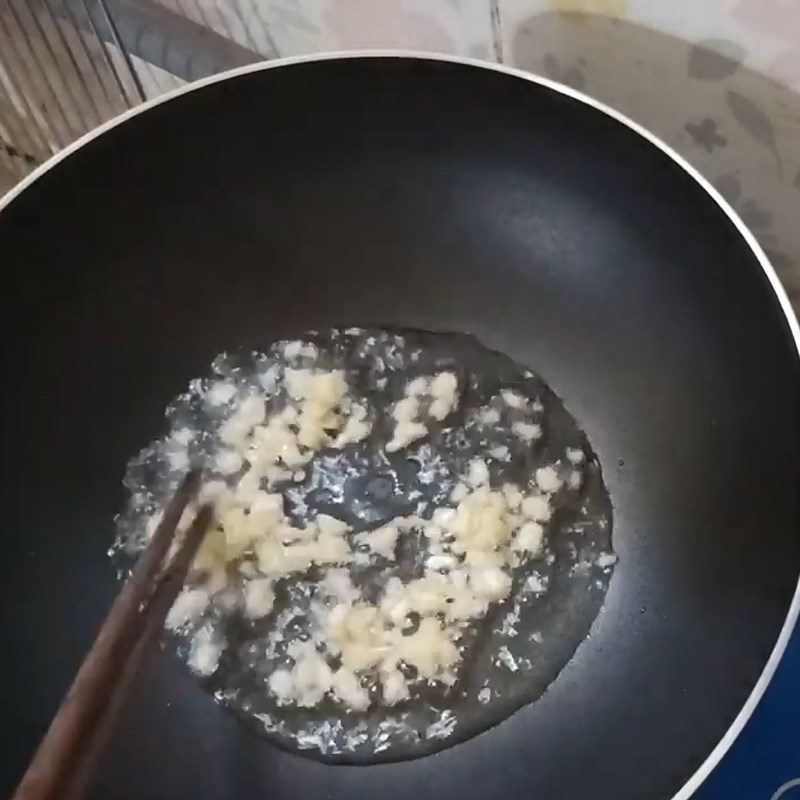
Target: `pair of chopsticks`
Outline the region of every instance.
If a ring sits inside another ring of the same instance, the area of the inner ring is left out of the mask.
[[[202,506],[184,536],[173,558],[165,565],[164,561],[175,538],[177,527],[186,508],[197,495],[202,477],[198,470],[186,475],[166,509],[146,551],[142,554],[112,605],[111,609],[11,800],[76,800],[81,797],[131,686],[146,656],[162,630],[166,616],[183,585],[187,573],[211,520],[211,506]]]

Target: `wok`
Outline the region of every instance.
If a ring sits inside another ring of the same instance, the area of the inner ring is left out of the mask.
[[[247,731],[207,697],[176,659],[162,653],[144,679],[93,787],[93,796],[108,798],[383,798],[687,798],[723,755],[764,691],[797,617],[800,564],[800,370],[798,326],[772,268],[750,233],[714,190],[666,146],[622,116],[563,86],[511,70],[444,58],[368,54],[272,62],[214,78],[118,119],[53,160],[2,202],[0,245],[6,288],[3,294],[4,436],[2,498],[2,793],[10,791],[49,721],[118,586],[105,553],[125,494],[119,482],[127,459],[163,429],[163,406],[221,350],[256,346],[311,328],[360,323],[473,333],[485,344],[538,371],[575,415],[599,457],[614,509],[613,545],[620,559],[593,631],[542,697],[487,732],[427,758],[375,766],[333,766],[278,749]]]

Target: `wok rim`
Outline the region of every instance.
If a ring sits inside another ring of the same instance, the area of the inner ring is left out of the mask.
[[[585,93],[543,76],[517,68],[479,59],[425,51],[397,49],[359,49],[344,51],[333,51],[271,59],[228,70],[196,81],[168,92],[125,111],[84,134],[40,165],[0,198],[0,214],[24,191],[61,162],[85,145],[130,119],[168,101],[204,87],[260,71],[316,62],[379,58],[392,58],[442,62],[484,69],[528,81],[573,99],[619,122],[657,148],[693,179],[717,205],[735,227],[763,270],[783,312],[794,342],[800,367],[800,324],[785,289],[765,252],[733,207],[703,175],[673,148],[648,129],[613,107]],[[800,616],[800,575],[787,614],[769,658],[745,702],[721,738],[702,763],[670,800],[688,800],[725,756],[751,717],[775,674]]]

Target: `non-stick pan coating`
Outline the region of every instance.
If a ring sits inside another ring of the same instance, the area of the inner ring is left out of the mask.
[[[578,100],[521,78],[464,64],[384,57],[315,62],[258,71],[198,89],[139,114],[91,141],[35,181],[0,213],[0,258],[3,264],[4,447],[0,696],[2,700],[1,793],[8,793],[30,756],[117,588],[105,552],[124,496],[120,481],[127,458],[161,431],[164,404],[221,349],[258,345],[303,329],[358,322],[465,331],[540,372],[576,416],[599,456],[614,507],[614,547],[621,557],[596,628],[542,699],[489,732],[430,758],[378,767],[330,767],[276,749],[239,727],[166,652],[139,691],[94,789],[94,797],[307,800],[454,798],[670,798],[722,737],[754,686],[783,625],[800,569],[800,367],[789,325],[754,253],[721,208],[680,166],[630,128]]]

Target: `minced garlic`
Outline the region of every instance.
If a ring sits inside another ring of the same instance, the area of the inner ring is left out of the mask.
[[[381,413],[370,400],[354,397],[345,371],[317,367],[318,349],[309,343],[289,343],[283,347],[286,368],[269,367],[255,389],[243,394],[232,380],[217,380],[207,387],[203,402],[224,416],[217,433],[218,445],[209,462],[210,479],[202,487],[200,500],[214,505],[214,521],[195,559],[192,585],[180,594],[166,620],[174,630],[199,625],[191,641],[188,664],[202,676],[215,672],[225,644],[203,618],[214,595],[239,586],[241,615],[254,625],[276,613],[276,593],[287,582],[311,574],[319,576],[310,609],[313,622],[310,638],[292,641],[286,649],[286,663],[271,672],[265,686],[276,704],[313,708],[327,696],[353,712],[364,712],[375,704],[393,706],[411,699],[417,681],[453,685],[464,657],[461,644],[465,632],[511,594],[513,568],[545,555],[555,493],[581,487],[584,453],[579,447],[565,450],[567,472],[559,464],[538,466],[530,486],[507,482],[493,487],[491,466],[511,459],[511,450],[524,446],[533,449],[543,433],[540,418],[534,423],[528,399],[514,389],[502,390],[470,417],[486,431],[505,421],[506,441],[485,448],[484,457],[474,457],[447,490],[447,499],[425,519],[413,516],[385,520],[371,529],[359,530],[332,516],[317,512],[300,522],[286,513],[283,486],[304,480],[320,451],[338,451],[370,438]],[[387,414],[391,434],[384,451],[392,454],[432,435],[460,407],[459,380],[454,372],[442,371],[409,379]],[[353,581],[353,569],[391,570],[409,540],[426,549],[417,574],[402,581],[395,573],[368,595]],[[183,453],[195,434],[175,436],[176,452]]]

